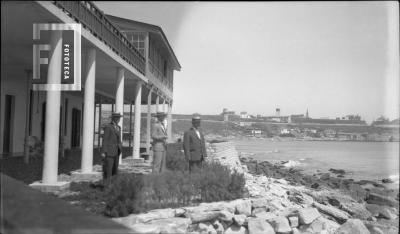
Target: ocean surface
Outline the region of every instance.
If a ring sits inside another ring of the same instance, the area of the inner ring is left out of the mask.
[[[242,152],[254,153],[253,158],[260,160],[265,160],[275,162],[290,160],[290,164],[302,169],[306,173],[313,174],[319,172],[328,172],[329,168],[342,169],[346,171],[345,178],[352,178],[356,180],[364,179],[377,181],[386,178],[391,178],[397,185],[399,182],[399,142],[350,142],[328,141],[274,141],[267,139],[253,139],[249,140],[242,140],[234,141],[236,146],[237,151]]]

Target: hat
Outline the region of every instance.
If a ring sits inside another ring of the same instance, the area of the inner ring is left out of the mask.
[[[111,116],[112,118],[117,117],[123,117],[123,115],[122,115],[118,112],[113,112]]]
[[[195,120],[200,121],[201,119],[200,114],[195,113],[194,115],[193,113],[192,120],[193,121],[197,121]]]
[[[157,112],[155,115],[155,117],[159,118],[164,117],[167,115],[165,112]]]

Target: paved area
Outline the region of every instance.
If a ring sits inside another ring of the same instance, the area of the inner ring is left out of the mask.
[[[2,201],[1,208],[1,233],[9,233],[16,234],[25,233],[36,234],[59,233],[89,233],[94,234],[101,233],[118,234],[132,233],[129,229],[106,218],[94,215],[82,209],[75,207],[60,199],[33,189],[23,183],[1,173],[1,197]]]

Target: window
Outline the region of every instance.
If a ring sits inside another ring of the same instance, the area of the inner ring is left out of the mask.
[[[166,77],[167,77],[168,65],[167,67],[168,63],[167,65],[167,60],[164,60],[163,72],[163,76]]]
[[[127,37],[137,50],[144,56],[145,54],[145,35],[144,35],[140,33],[126,33]]]

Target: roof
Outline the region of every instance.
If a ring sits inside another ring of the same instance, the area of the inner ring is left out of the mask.
[[[181,66],[169,42],[166,36],[161,27],[154,25],[137,21],[119,17],[111,15],[106,14],[106,18],[107,17],[113,22],[119,21],[119,22],[123,23],[127,23],[131,25],[146,29],[150,32],[159,34],[162,38],[163,41],[167,48],[170,55],[174,61],[175,65],[174,69],[180,71],[181,67]],[[116,26],[120,27],[120,24]]]

